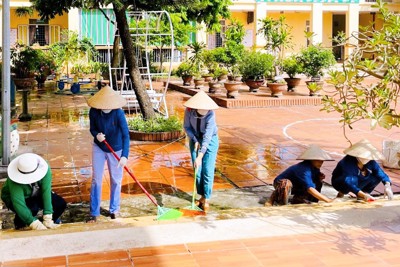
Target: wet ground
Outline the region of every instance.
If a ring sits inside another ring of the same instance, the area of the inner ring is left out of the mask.
[[[221,108],[216,111],[219,130],[220,146],[217,160],[214,193],[212,198],[210,215],[218,216],[219,211],[243,207],[261,207],[272,191],[271,184],[276,175],[289,166],[297,162],[296,157],[310,144],[314,143],[319,145],[329,153],[337,161],[324,163],[322,170],[326,175],[326,184],[324,193],[331,197],[336,196],[336,191],[329,187],[331,173],[338,160],[343,156],[342,152],[348,145],[340,125],[338,115],[321,112],[319,105],[297,106],[283,106],[229,109]],[[63,216],[63,222],[83,221],[88,214],[88,206],[91,172],[91,138],[89,130],[87,99],[91,97],[90,92],[77,95],[57,93],[53,90],[33,90],[29,97],[29,112],[33,114],[31,122],[19,122],[20,144],[19,153],[34,152],[48,160],[53,172],[53,190],[65,198],[69,204],[68,209]],[[131,141],[130,153],[128,164],[135,176],[156,199],[159,205],[178,209],[190,205],[193,183],[193,172],[191,166],[187,140],[184,138],[176,141],[155,143]],[[126,172],[123,179],[121,213],[121,217],[132,217],[156,213],[156,208],[146,197],[138,186]],[[371,131],[367,122],[360,122],[347,134],[354,143],[361,138],[367,138],[378,148],[382,148],[382,142],[397,133],[397,129],[390,130],[378,129]],[[167,96],[168,111],[172,115],[183,116],[183,104],[190,96],[180,92],[169,90]],[[103,217],[99,220],[108,220],[107,215],[109,192],[109,178],[106,170],[103,185]],[[399,192],[399,170],[386,170],[394,182],[394,191]],[[11,228],[10,212],[2,209],[3,228]],[[258,97],[268,89],[262,88],[259,93],[245,93],[247,98]],[[20,104],[20,96],[18,92],[16,102]],[[380,186],[374,194],[381,194]],[[304,90],[304,84],[297,90]]]

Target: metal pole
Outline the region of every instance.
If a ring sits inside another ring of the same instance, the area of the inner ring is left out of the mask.
[[[11,120],[10,99],[10,81],[11,77],[10,72],[10,11],[10,5],[9,0],[3,0],[2,3],[2,57],[3,70],[2,75],[2,83],[1,102],[2,112],[2,150],[2,165],[8,165],[10,161],[10,124]]]

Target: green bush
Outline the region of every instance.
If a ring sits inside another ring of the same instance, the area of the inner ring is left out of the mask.
[[[142,116],[139,115],[132,118],[128,118],[128,128],[133,131],[137,131],[149,133],[152,132],[169,132],[178,131],[183,129],[183,123],[179,119],[179,118],[175,116],[171,116],[167,118],[161,116],[157,116],[154,118],[148,120],[144,120]]]
[[[239,64],[239,68],[241,75],[242,73],[243,80],[250,79],[258,80],[263,79],[267,76],[269,76],[271,72],[272,74],[274,61],[274,56],[256,51],[253,51],[245,53],[242,60]]]
[[[332,50],[327,49],[323,48],[320,44],[316,45],[311,45],[301,50],[299,55],[298,60],[301,64],[303,68],[303,73],[309,77],[314,78],[321,76],[323,76],[323,70],[332,66],[336,63],[336,61]]]
[[[286,58],[282,61],[282,70],[287,73],[287,75],[291,78],[295,78],[296,75],[302,73],[303,71],[302,65],[300,63],[297,59],[296,55],[293,55]]]

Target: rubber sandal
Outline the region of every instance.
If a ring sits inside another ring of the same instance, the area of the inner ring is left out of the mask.
[[[86,219],[86,223],[96,223],[97,221],[97,217],[95,216],[90,216]]]

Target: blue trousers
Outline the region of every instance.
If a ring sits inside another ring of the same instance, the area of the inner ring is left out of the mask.
[[[345,194],[352,192],[357,195],[357,188],[366,193],[370,194],[380,182],[383,182],[379,178],[371,174],[361,179],[360,177],[356,176],[344,176],[338,177],[334,183],[332,183],[333,187],[338,191]]]
[[[110,200],[109,213],[115,213],[119,212],[120,208],[120,203],[121,185],[123,173],[123,168],[118,167],[118,160],[114,157],[112,153],[107,153],[102,150],[95,144],[93,144],[92,151],[92,162],[93,170],[91,186],[90,197],[90,216],[100,216],[100,210],[102,191],[102,183],[104,171],[104,166],[107,161],[107,165],[110,177]],[[121,156],[122,150],[116,151],[116,155]]]
[[[196,182],[197,194],[202,195],[206,199],[210,199],[212,192],[214,180],[215,166],[217,154],[219,146],[219,140],[217,135],[214,135],[212,138],[210,143],[203,157],[201,166],[197,168],[196,173]],[[189,144],[191,155],[192,162],[193,164],[197,156],[196,152],[194,149],[194,141],[190,140]],[[201,139],[199,142],[201,143]]]

